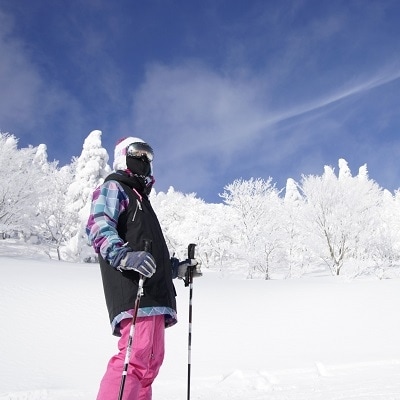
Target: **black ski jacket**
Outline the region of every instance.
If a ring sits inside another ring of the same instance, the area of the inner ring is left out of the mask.
[[[128,208],[118,217],[117,228],[118,234],[125,243],[134,251],[144,250],[145,241],[150,241],[151,245],[150,251],[156,262],[156,271],[152,277],[145,280],[143,296],[140,301],[140,309],[145,309],[147,314],[159,314],[164,313],[166,318],[166,326],[170,326],[176,323],[176,294],[172,279],[172,272],[169,252],[158,219],[142,186],[136,177],[130,175],[124,171],[118,171],[109,175],[105,181],[117,181],[120,185],[122,190],[129,198]],[[139,274],[134,271],[127,271],[121,272],[112,267],[99,253],[102,279],[109,316],[111,323],[121,313],[133,309],[137,294]],[[119,335],[118,326],[113,333]],[[172,316],[169,310],[173,310]]]

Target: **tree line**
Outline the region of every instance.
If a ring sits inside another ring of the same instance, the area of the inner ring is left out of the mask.
[[[296,277],[312,273],[353,276],[374,275],[382,278],[396,275],[400,262],[400,191],[391,193],[369,178],[366,165],[361,166],[357,174],[353,176],[345,160],[339,159],[337,175],[333,167],[325,166],[322,176],[303,176],[299,183],[289,178],[284,189],[277,188],[271,177],[265,178],[238,179],[225,186],[218,204],[207,203],[195,195],[178,192],[171,187],[166,193],[153,191],[150,197],[164,231],[172,255],[185,258],[188,242],[197,243],[197,254],[204,268],[224,273],[237,273],[245,277],[266,279]],[[89,214],[92,191],[111,171],[108,163],[109,157],[101,142],[101,131],[90,132],[84,142],[81,155],[72,159],[69,165],[59,167],[57,162],[48,162],[46,145],[18,149],[18,139],[13,135],[0,133],[0,231],[3,238],[15,237],[46,249],[48,256],[64,260],[90,262],[96,261],[96,256],[88,245],[84,228]]]

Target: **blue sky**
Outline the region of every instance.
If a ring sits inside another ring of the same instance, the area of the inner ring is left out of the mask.
[[[301,179],[302,174],[322,175],[324,165],[337,166],[338,158],[346,158],[354,175],[366,162],[370,177],[383,187],[393,191],[400,187],[400,3],[396,0],[282,0],[278,1],[260,0],[119,0],[57,0],[0,0],[0,131],[15,134],[21,146],[47,144],[49,160],[59,160],[62,166],[80,154],[84,140],[93,129],[101,129],[104,146],[112,157],[115,142],[121,137],[133,135],[147,140],[156,150],[154,165],[157,190],[167,190],[170,185],[185,193],[194,192],[208,202],[219,201],[225,186],[237,178],[272,177],[278,188],[283,188],[288,178]]]

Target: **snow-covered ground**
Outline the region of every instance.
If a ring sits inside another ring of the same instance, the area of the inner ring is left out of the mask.
[[[323,277],[292,280],[243,280],[220,276],[216,273],[204,271],[204,277],[195,280],[193,298],[192,376],[191,399],[218,400],[345,400],[400,400],[400,280],[362,280],[348,281],[341,278]],[[0,240],[0,400],[93,400],[109,357],[114,353],[117,339],[110,334],[99,271],[97,265],[75,264],[48,260],[33,248],[24,248]],[[154,386],[153,400],[186,400],[187,376],[188,305],[189,293],[181,281],[177,282],[180,323],[167,331],[166,343],[167,347],[166,359]]]

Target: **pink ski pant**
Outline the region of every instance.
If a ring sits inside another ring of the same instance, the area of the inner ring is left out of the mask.
[[[151,385],[158,373],[164,358],[164,340],[165,320],[163,315],[137,318],[134,332],[131,355],[125,382],[123,396],[123,400],[151,400],[152,396],[152,390]],[[101,382],[97,400],[118,400],[118,398],[125,359],[125,355],[128,344],[130,328],[132,319],[125,319],[120,322],[121,330],[121,336],[118,343],[119,353],[112,357],[109,362],[104,376]]]

